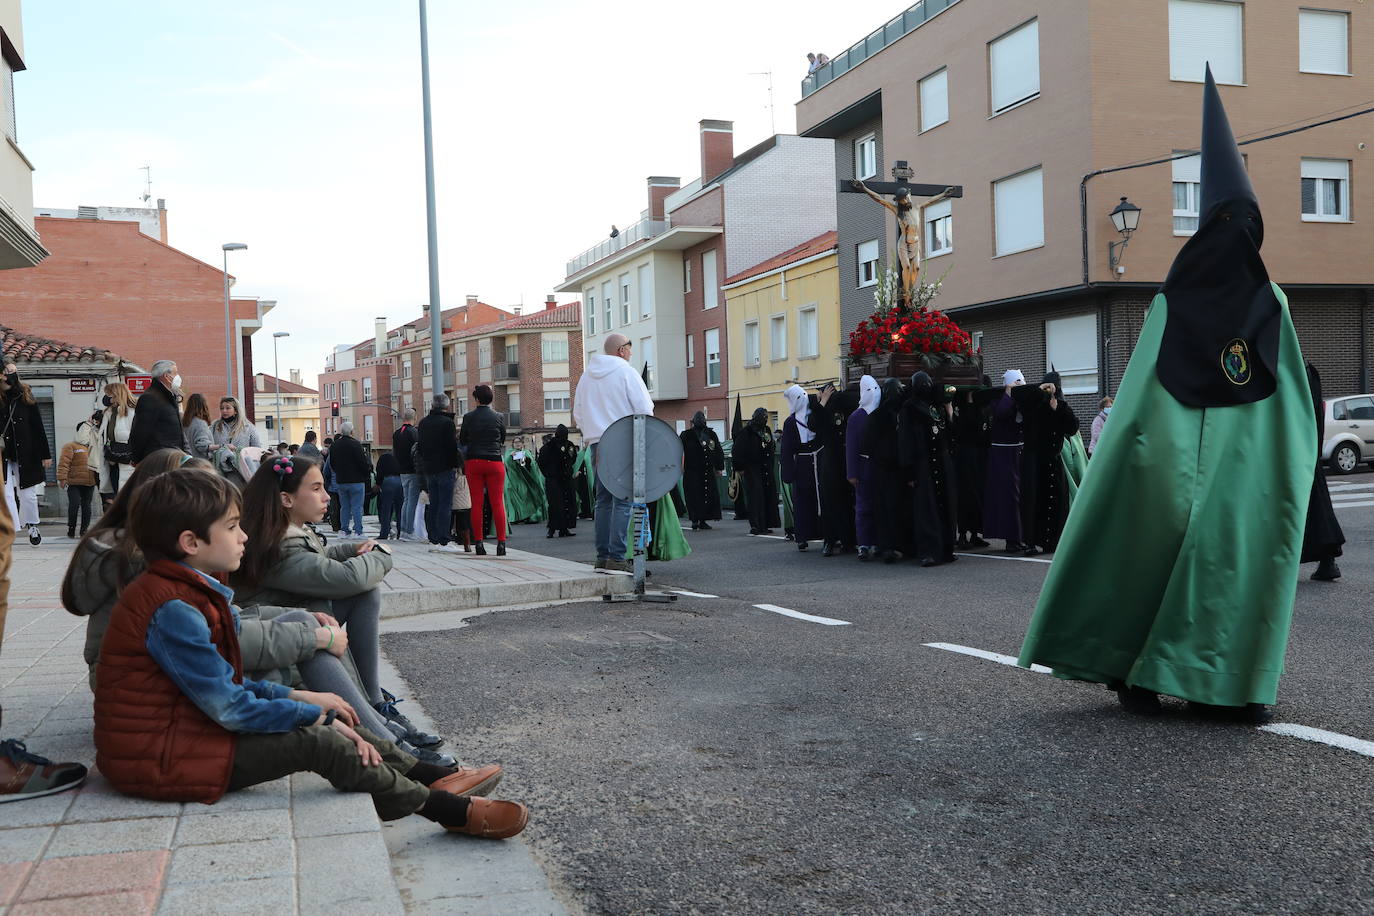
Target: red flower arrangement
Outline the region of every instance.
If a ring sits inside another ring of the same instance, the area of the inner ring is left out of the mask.
[[[880,311],[861,322],[850,335],[848,357],[855,360],[867,355],[895,354],[918,354],[929,366],[942,361],[963,363],[973,358],[970,336],[943,312],[922,307],[911,312],[899,305],[885,312]]]

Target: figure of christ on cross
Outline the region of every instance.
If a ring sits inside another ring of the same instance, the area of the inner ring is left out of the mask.
[[[898,299],[912,303],[922,265],[923,255],[923,235],[921,214],[924,208],[956,195],[955,187],[948,187],[918,208],[913,205],[910,189],[901,186],[895,193],[892,202],[870,189],[862,180],[853,180],[850,187],[861,191],[893,213],[897,223],[897,250],[901,273]]]

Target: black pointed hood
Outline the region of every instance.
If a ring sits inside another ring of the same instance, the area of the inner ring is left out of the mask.
[[[1198,229],[1179,252],[1160,291],[1166,302],[1167,320],[1155,370],[1162,385],[1176,400],[1191,407],[1223,407],[1257,402],[1270,396],[1276,388],[1281,308],[1260,254],[1264,228],[1257,201],[1209,67],[1205,75],[1201,156],[1201,181]]]

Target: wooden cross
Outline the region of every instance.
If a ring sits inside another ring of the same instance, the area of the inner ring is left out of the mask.
[[[916,290],[923,257],[923,225],[922,214],[924,207],[947,199],[962,197],[962,186],[901,182],[877,182],[869,183],[859,180],[839,181],[839,191],[843,193],[864,193],[893,213],[897,221],[896,247],[901,268],[897,301],[912,302],[912,293]],[[910,203],[913,197],[933,198],[918,207]],[[900,169],[910,172],[902,160],[893,170],[895,174]],[[882,195],[891,195],[894,199],[890,202]]]

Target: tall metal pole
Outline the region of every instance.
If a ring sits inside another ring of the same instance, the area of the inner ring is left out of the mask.
[[[229,281],[227,270],[227,257],[228,249],[223,249],[223,256],[224,260],[223,277],[225,327],[226,373],[227,396],[232,398],[234,394],[233,363],[232,356],[232,335],[230,317]]]
[[[282,422],[280,390],[280,383],[277,340],[277,335],[273,334],[274,358],[275,402],[275,406],[276,424],[278,435],[281,436]],[[289,440],[289,436],[283,438]]]
[[[426,0],[419,0],[420,47],[422,74],[422,98],[427,218],[431,352],[432,394],[444,393],[444,377],[441,309],[439,282],[434,168]]]

